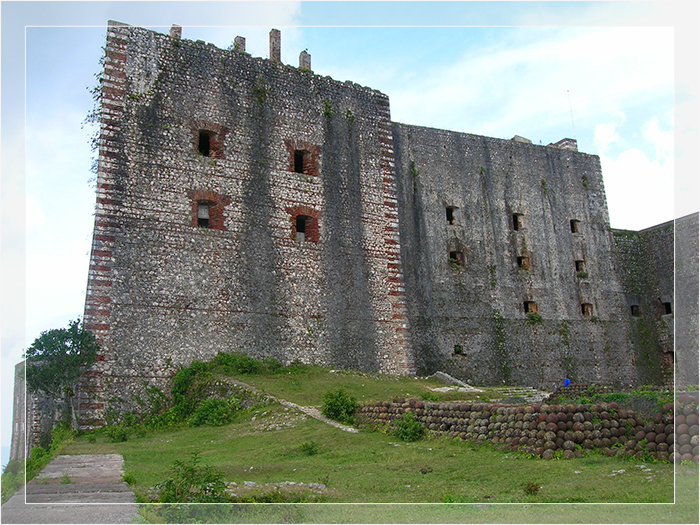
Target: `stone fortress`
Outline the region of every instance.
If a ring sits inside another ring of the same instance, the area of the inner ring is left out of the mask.
[[[96,213],[84,321],[102,343],[102,354],[86,376],[87,394],[82,404],[84,424],[100,423],[108,406],[129,410],[148,384],[164,388],[180,366],[214,357],[218,351],[395,374],[430,374],[441,370],[466,382],[482,385],[515,384],[552,390],[568,375],[574,382],[611,384],[621,388],[672,381],[675,367],[677,385],[697,384],[698,214],[639,232],[614,230],[610,227],[599,157],[579,152],[572,138],[541,147],[519,136],[506,140],[391,122],[389,98],[377,90],[313,74],[308,53],[301,52],[299,68],[280,63],[280,31],[270,31],[270,59],[250,57],[240,36],[231,50],[182,39],[177,25],[167,35],[110,21],[104,64]],[[674,278],[685,283],[674,291]]]

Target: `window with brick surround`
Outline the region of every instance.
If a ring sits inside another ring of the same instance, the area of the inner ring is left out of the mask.
[[[530,301],[526,301],[523,303],[524,307],[524,312],[527,314],[534,313],[538,313],[538,308],[537,303]]]
[[[190,216],[189,223],[192,227],[205,229],[226,231],[225,220],[225,207],[231,203],[231,197],[219,194],[213,191],[200,189],[202,190],[188,190],[186,193],[190,203]]]
[[[523,214],[518,213],[514,213],[512,217],[513,223],[513,229],[516,231],[522,230],[524,227],[524,221]]]
[[[570,229],[571,233],[578,233],[579,231],[579,223],[580,221],[575,219],[571,219],[573,220],[570,220]]]
[[[582,303],[581,306],[581,312],[583,316],[592,316],[593,314],[593,305],[589,303]]]
[[[318,244],[320,241],[319,211],[311,207],[300,205],[285,209],[289,215],[291,230],[291,239],[300,242],[309,242]]]
[[[524,270],[529,270],[531,269],[531,265],[529,256],[521,256],[517,257],[517,262],[518,268],[520,268]]]

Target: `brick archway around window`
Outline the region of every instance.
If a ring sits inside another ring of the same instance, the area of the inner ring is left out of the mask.
[[[203,155],[216,159],[225,159],[224,145],[224,141],[229,129],[222,126],[206,120],[197,120],[192,123],[191,128],[192,145],[195,151]],[[204,140],[209,141],[204,148],[202,142]]]
[[[320,173],[320,156],[321,148],[305,141],[285,139],[284,142],[288,152],[288,160],[287,167],[288,171],[293,172],[302,173],[309,176],[317,177]]]
[[[291,239],[297,240],[298,222],[300,220],[304,221],[304,241],[318,244],[320,240],[319,218],[320,212],[312,207],[298,205],[300,206],[289,207],[285,209],[290,216]]]
[[[219,194],[210,190],[191,190],[187,192],[187,196],[191,203],[190,224],[194,227],[199,227],[199,208],[202,203],[208,205],[208,224],[206,228],[227,231],[224,222],[224,208],[232,201],[231,197]]]

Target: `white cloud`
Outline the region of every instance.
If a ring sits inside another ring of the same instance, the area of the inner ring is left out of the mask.
[[[639,230],[674,219],[674,211],[673,158],[669,157],[661,161],[649,159],[643,151],[633,148],[624,151],[615,158],[601,155],[601,163],[610,215],[610,223],[613,228]]]
[[[615,122],[609,122],[607,123],[596,125],[594,132],[594,145],[601,154],[606,154],[611,144],[619,143],[620,137],[617,131],[618,124]]]
[[[670,129],[665,131],[660,129],[659,120],[659,116],[654,116],[653,118],[644,124],[642,132],[645,139],[654,145],[657,159],[665,159],[674,155],[674,134],[672,126]]]

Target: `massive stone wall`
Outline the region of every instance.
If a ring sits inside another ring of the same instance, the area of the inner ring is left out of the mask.
[[[633,337],[640,367],[638,372],[645,382],[656,383],[662,381],[671,386],[675,380],[677,387],[698,384],[698,214],[688,216],[640,231],[614,230],[614,249],[617,271],[623,285],[627,306],[632,314]]]
[[[540,146],[517,140],[504,140],[395,123],[393,128],[405,277],[414,348],[419,369],[429,372],[440,369],[469,382],[484,384],[507,382],[548,388],[560,382],[567,375],[579,382],[604,382],[627,387],[638,380],[629,333],[629,317],[611,257],[612,241],[598,157],[554,146]]]
[[[110,24],[107,41],[96,221],[85,320],[103,341],[103,352],[91,378],[102,400],[93,406],[97,418],[105,400],[137,394],[143,382],[162,384],[181,365],[213,357],[219,351],[243,351],[257,358],[269,357],[399,374],[413,372],[400,259],[396,194],[388,98],[381,93],[349,82],[343,83],[273,61],[132,27]]]
[[[549,389],[568,376],[578,382],[611,384],[624,387],[660,380],[660,356],[671,343],[667,332],[646,330],[631,310],[630,279],[620,262],[641,248],[637,238],[615,244],[623,276],[618,279],[599,158],[578,152],[572,139],[541,147],[519,137],[503,140],[390,122],[389,99],[379,91],[313,74],[308,53],[301,54],[299,69],[280,63],[280,33],[272,30],[270,60],[248,56],[242,37],[230,51],[183,39],[175,26],[169,36],[110,22],[106,44],[95,228],[85,312],[86,325],[101,339],[103,352],[86,378],[85,421],[101,422],[106,404],[125,410],[149,383],[162,387],[180,366],[224,351],[392,373],[445,371],[464,380],[481,384],[515,383]],[[644,242],[658,245],[659,264],[670,264],[664,228]],[[665,268],[659,286],[673,290]],[[651,337],[658,348],[653,352],[639,342]]]

